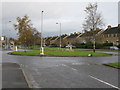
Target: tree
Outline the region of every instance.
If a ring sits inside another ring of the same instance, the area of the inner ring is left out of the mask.
[[[38,37],[38,34],[40,34],[34,27],[33,29],[33,24],[32,26],[31,21],[27,15],[24,15],[26,16],[19,18],[21,17],[17,17],[16,19],[17,21],[17,24],[14,24],[15,31],[16,30],[18,30],[18,34],[19,38],[18,39],[20,43],[26,47],[27,46],[33,45],[34,43],[35,37]]]
[[[86,6],[85,11],[87,15],[85,19],[85,22],[83,24],[83,28],[85,31],[89,30],[93,31],[97,29],[98,28],[102,28],[100,27],[104,26],[103,19],[101,13],[97,12],[98,5],[96,4],[98,3],[91,4],[90,2],[87,7]],[[95,35],[93,32],[93,41],[94,39],[93,46],[93,52],[95,52]]]
[[[97,3],[92,4],[90,3],[89,3],[85,10],[85,11],[87,15],[85,19],[85,21],[83,25],[84,30],[96,30],[96,28],[102,28],[100,27],[104,26],[103,19],[101,13],[97,12],[98,5],[97,4]]]
[[[36,28],[34,28],[33,31],[34,41],[34,45],[35,45],[38,44],[36,45],[40,44],[41,40],[41,33],[36,30]]]

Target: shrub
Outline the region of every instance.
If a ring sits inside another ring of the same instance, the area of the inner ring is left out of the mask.
[[[73,45],[77,48],[81,48],[92,49],[93,48],[93,44],[90,42],[88,43],[76,43]],[[109,46],[113,46],[113,43],[106,43],[102,44],[96,43],[96,49],[109,49]]]
[[[50,47],[57,47],[57,44],[51,44]]]
[[[113,46],[113,43],[103,43],[103,46]]]

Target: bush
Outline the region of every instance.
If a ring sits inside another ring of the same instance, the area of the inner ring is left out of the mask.
[[[93,44],[90,42],[88,43],[76,43],[73,45],[77,48],[81,48],[92,49],[93,48]],[[109,49],[109,46],[113,46],[113,43],[106,43],[102,44],[96,43],[96,49]]]
[[[51,44],[50,47],[57,47],[57,44]]]
[[[73,45],[77,48],[88,48],[86,49],[91,48],[93,47],[93,44],[91,43],[85,43],[87,44],[83,43],[76,43]]]
[[[103,46],[113,46],[113,43],[103,43]]]
[[[96,44],[96,49],[100,49],[103,48],[103,44]]]

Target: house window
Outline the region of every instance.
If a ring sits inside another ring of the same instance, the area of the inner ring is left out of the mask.
[[[106,43],[109,43],[107,39]]]
[[[113,33],[113,37],[116,37],[115,33],[114,35]]]
[[[104,37],[104,35],[101,36]]]
[[[109,34],[109,38],[110,37],[113,35]]]
[[[117,40],[116,43],[116,45],[119,45],[119,40]]]

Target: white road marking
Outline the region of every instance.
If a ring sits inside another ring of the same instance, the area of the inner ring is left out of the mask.
[[[77,71],[77,69],[71,67],[65,64],[59,64],[61,65],[56,65],[56,67],[61,66],[67,67],[75,71]]]
[[[77,71],[77,69],[73,68],[70,67],[64,64],[61,65],[67,67],[68,67],[75,71]]]
[[[66,66],[68,65],[62,64],[60,65],[65,66]]]
[[[73,68],[71,68],[72,70],[77,71],[77,69]]]
[[[72,65],[82,65],[84,63],[72,63]]]
[[[109,83],[99,79],[94,77],[90,75],[88,76],[98,81],[110,86],[119,90],[120,90],[120,88],[113,85]]]

